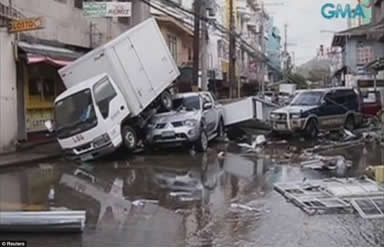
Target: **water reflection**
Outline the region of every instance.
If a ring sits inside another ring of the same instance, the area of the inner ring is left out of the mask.
[[[138,156],[117,161],[99,161],[92,163],[77,165],[62,161],[52,166],[39,166],[0,174],[0,210],[21,210],[26,209],[41,210],[53,207],[64,207],[75,210],[87,210],[87,228],[80,241],[65,240],[65,245],[149,245],[161,246],[196,245],[200,246],[209,245],[242,245],[241,240],[254,239],[256,230],[269,218],[270,208],[279,207],[286,201],[273,194],[273,183],[278,182],[327,177],[337,175],[342,177],[365,169],[368,163],[373,163],[373,150],[359,150],[360,158],[346,158],[354,161],[352,169],[329,172],[301,169],[295,164],[276,164],[272,159],[287,151],[287,147],[266,148],[258,154],[243,154],[242,149],[228,144],[204,154],[177,153],[171,158],[163,153],[149,156]],[[261,210],[258,214],[248,211],[230,209],[232,203],[243,204]],[[151,202],[137,203],[141,199],[156,200],[158,204]],[[291,219],[303,218],[299,211],[293,211],[295,216]],[[218,158],[218,151],[224,151],[226,156]],[[357,156],[357,152],[348,151],[346,155]],[[51,186],[54,190],[54,198],[49,197]],[[44,237],[45,241],[55,237]]]

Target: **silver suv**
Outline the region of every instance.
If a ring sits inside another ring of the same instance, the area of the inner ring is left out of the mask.
[[[202,152],[206,151],[208,146],[208,141],[215,138],[215,137],[224,135],[224,126],[223,109],[221,105],[216,104],[214,98],[210,92],[196,92],[192,93],[176,94],[173,99],[173,111],[156,115],[151,119],[147,128],[146,141],[148,145],[152,146],[159,145],[168,146],[195,145],[195,150]]]

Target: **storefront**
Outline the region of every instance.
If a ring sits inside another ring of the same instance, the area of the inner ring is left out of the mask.
[[[69,64],[82,54],[66,48],[38,44],[34,44],[21,41],[18,44],[18,53],[19,57],[18,64],[18,90],[23,92],[18,93],[19,113],[19,139],[23,140],[34,141],[43,139],[46,135],[46,129],[44,123],[47,120],[52,120],[54,116],[54,98],[66,89],[58,73],[58,69]]]

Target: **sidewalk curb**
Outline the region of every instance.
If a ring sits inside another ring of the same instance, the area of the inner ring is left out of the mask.
[[[13,166],[20,166],[25,165],[29,163],[35,163],[44,161],[52,159],[59,158],[63,156],[62,152],[54,152],[56,153],[48,154],[43,154],[39,155],[37,154],[31,158],[18,160],[16,161],[6,162],[2,163],[0,160],[0,169],[3,168],[5,168]]]

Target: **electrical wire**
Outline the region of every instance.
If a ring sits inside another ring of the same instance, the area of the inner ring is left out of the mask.
[[[236,39],[236,43],[238,40],[238,44],[244,47],[252,57],[261,60],[266,63],[268,67],[277,72],[282,76],[284,74],[281,69],[275,67],[267,56],[253,47],[238,34],[234,31],[231,31],[222,25],[217,22],[216,20],[207,18],[200,15],[190,10],[186,9],[179,5],[169,0],[162,0],[165,2],[169,3],[169,7],[174,7],[182,11],[200,19],[200,20],[205,22],[210,25],[215,29],[219,31],[224,34],[231,36],[232,34]],[[147,5],[185,24],[190,25],[183,20],[179,18],[172,15],[168,12],[156,6],[147,0],[139,0]],[[295,81],[289,74],[287,78],[295,82]],[[157,2],[161,4],[158,0]]]

